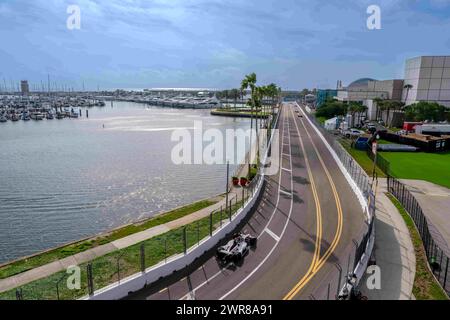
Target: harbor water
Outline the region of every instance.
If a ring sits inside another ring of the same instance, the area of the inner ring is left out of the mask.
[[[12,260],[102,232],[127,223],[152,216],[161,212],[224,192],[226,180],[226,165],[175,165],[171,160],[172,149],[176,143],[171,141],[172,130],[176,128],[192,129],[195,121],[202,121],[204,129],[216,128],[222,131],[229,128],[249,128],[249,119],[239,119],[211,116],[208,110],[171,109],[126,102],[115,102],[112,108],[108,102],[105,107],[89,108],[89,119],[82,110],[82,118],[76,119],[9,122],[0,124],[0,263]]]

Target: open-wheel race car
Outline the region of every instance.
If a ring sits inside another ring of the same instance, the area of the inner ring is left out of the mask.
[[[222,246],[217,249],[217,258],[223,263],[231,263],[229,262],[237,263],[248,253],[250,248],[255,247],[257,242],[257,238],[252,236],[248,234],[239,233],[234,235],[232,239],[226,244]]]

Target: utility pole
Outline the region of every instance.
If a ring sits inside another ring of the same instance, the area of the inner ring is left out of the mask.
[[[229,188],[229,161],[227,161],[227,166],[226,183],[226,207],[228,204]]]

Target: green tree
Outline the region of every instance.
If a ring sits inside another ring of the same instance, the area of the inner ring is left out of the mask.
[[[343,116],[347,114],[348,106],[348,105],[340,101],[330,101],[325,103],[317,110],[316,115],[318,117],[323,117],[327,119],[334,118],[332,117],[339,116]]]
[[[406,84],[405,86],[404,84],[404,89],[408,90],[406,92],[405,101],[403,102],[407,103],[407,99],[408,99],[409,92],[413,87],[414,86],[410,84]]]
[[[431,121],[435,122],[442,121],[446,119],[446,109],[445,107],[434,102],[426,102],[422,101],[424,102],[419,102],[405,107],[405,117],[407,121]]]
[[[255,106],[255,100],[257,92],[256,91],[257,86],[256,88],[257,77],[255,73],[252,73],[245,76],[241,83],[241,89],[242,91],[246,90],[250,88],[251,92],[251,100],[250,102],[251,112],[250,127],[252,131],[253,129],[253,113]],[[251,154],[252,146],[252,133],[250,136],[250,152]],[[249,160],[248,167],[248,172],[250,172],[251,168],[251,164]],[[256,126],[257,128],[257,123]]]

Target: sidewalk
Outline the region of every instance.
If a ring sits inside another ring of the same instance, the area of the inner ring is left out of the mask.
[[[396,208],[385,194],[387,191],[387,179],[379,179],[376,197],[376,217],[375,224],[376,236],[374,254],[377,266],[379,266],[381,271],[381,290],[369,290],[366,286],[367,275],[362,279],[361,290],[370,300],[409,300],[414,299],[412,292],[416,269],[416,261],[414,249],[410,236],[409,231],[402,217]]]
[[[450,256],[450,220],[448,214],[450,206],[450,189],[423,180],[419,180],[399,179],[415,197],[427,219],[429,229],[434,241],[444,252],[448,256]]]
[[[183,226],[191,223],[208,216],[212,212],[225,205],[225,196],[219,196],[223,199],[211,206],[200,210],[184,217],[148,229],[111,242],[62,259],[53,262],[7,278],[0,280],[0,292],[4,292],[26,284],[30,282],[44,278],[63,270],[72,265],[79,265],[112,252],[118,250],[134,245],[151,238],[165,233],[173,229],[179,228]],[[233,187],[229,194],[230,198],[236,195],[239,199],[241,198],[239,188]]]

